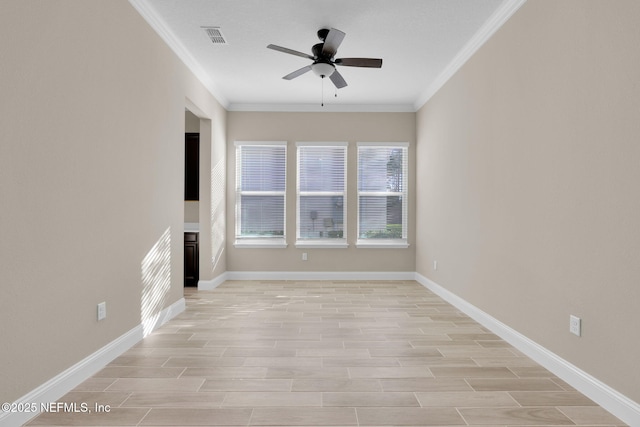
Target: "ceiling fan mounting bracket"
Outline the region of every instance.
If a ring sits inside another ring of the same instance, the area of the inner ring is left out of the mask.
[[[317,31],[317,35],[320,40],[324,42],[330,30],[331,29],[323,28]]]

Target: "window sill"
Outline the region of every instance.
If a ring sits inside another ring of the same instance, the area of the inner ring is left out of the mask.
[[[285,239],[261,239],[257,238],[255,239],[239,239],[234,242],[234,247],[237,248],[265,249],[277,248],[285,248],[288,246]]]
[[[409,247],[409,244],[404,240],[394,240],[372,239],[364,239],[356,241],[356,247],[359,248],[384,249],[405,249]]]
[[[320,248],[343,249],[348,248],[348,244],[345,240],[341,239],[322,240],[298,240],[295,244],[296,248]]]

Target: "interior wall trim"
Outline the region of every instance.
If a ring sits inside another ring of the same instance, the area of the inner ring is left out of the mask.
[[[214,289],[226,280],[415,280],[460,310],[569,384],[630,426],[640,426],[640,405],[552,352],[523,335],[426,277],[416,272],[244,272],[237,271],[224,273],[209,281],[199,281],[198,290]],[[55,401],[97,372],[117,357],[139,342],[143,337],[143,328],[140,324],[84,359],[33,390],[14,402],[18,404],[46,403]],[[0,427],[22,425],[38,414],[34,413],[20,413],[2,412],[0,416]],[[185,310],[185,300],[182,298],[161,312],[155,330]]]
[[[143,325],[140,324],[109,343],[84,359],[44,383],[14,402],[17,406],[24,405],[36,405],[39,411],[40,405],[56,401],[103,368],[109,363],[139,342],[144,337]],[[0,427],[9,427],[22,425],[40,413],[38,412],[0,412]],[[181,298],[170,306],[161,311],[157,321],[154,325],[153,330],[158,328],[171,319],[184,311],[186,306],[185,299]]]
[[[197,285],[198,290],[213,290],[225,281],[228,280],[228,275],[226,271],[215,278],[211,280],[199,280]]]
[[[129,0],[129,2],[134,8],[177,56],[217,100],[227,110],[229,106],[229,102],[221,93],[215,82],[211,79],[203,68],[193,57],[182,44],[150,5],[148,0]]]
[[[630,426],[640,426],[640,405],[574,365],[481,310],[470,303],[419,273],[415,273],[415,280],[503,339],[523,353],[535,361]]]
[[[455,56],[452,60],[425,91],[420,95],[414,105],[414,110],[417,111],[436,93],[444,86],[447,82],[482,46],[527,0],[505,0],[502,4]]]
[[[323,106],[317,103],[315,104],[251,104],[231,103],[228,107],[229,111],[266,112],[375,112],[373,113],[382,112],[386,113],[391,112],[415,112],[414,104],[326,104]]]
[[[226,280],[414,280],[415,272],[353,272],[347,271],[343,272],[305,271],[228,271]]]
[[[231,271],[223,273],[211,280],[200,280],[198,283],[198,290],[213,290],[221,284],[228,280],[414,280],[415,272],[306,272],[276,271],[271,272],[259,271]]]

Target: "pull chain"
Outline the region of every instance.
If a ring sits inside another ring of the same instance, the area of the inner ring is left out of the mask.
[[[325,75],[321,76],[321,82],[322,80],[321,89],[321,105],[323,108],[324,104],[324,81]]]

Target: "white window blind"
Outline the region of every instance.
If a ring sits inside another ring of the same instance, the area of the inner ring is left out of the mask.
[[[240,143],[236,142],[236,239],[273,239],[278,238],[284,240],[285,236],[286,158],[286,143]]]
[[[297,154],[298,173],[297,178],[297,241],[306,240],[316,241],[323,240],[329,240],[335,242],[346,242],[346,163],[347,147],[346,143],[323,144],[315,143],[315,145],[299,143]]]
[[[370,144],[360,143],[358,147],[358,237],[359,243],[378,241],[393,241],[407,243],[407,180],[408,162],[407,158],[408,144]]]

